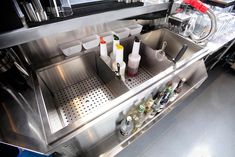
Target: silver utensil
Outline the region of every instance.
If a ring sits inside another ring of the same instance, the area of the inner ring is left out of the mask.
[[[165,57],[165,49],[167,45],[167,43],[165,40],[162,45],[161,49],[157,50],[156,49],[155,56],[158,61],[163,61]]]

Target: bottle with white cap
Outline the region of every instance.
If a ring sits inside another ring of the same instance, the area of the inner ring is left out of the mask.
[[[106,42],[103,37],[100,37],[100,56],[103,61],[110,67],[111,65],[111,60],[109,56],[108,57],[107,46]]]
[[[132,132],[134,128],[134,124],[131,116],[127,116],[124,120],[122,120],[120,128],[120,131],[121,135],[126,136],[130,135]]]
[[[118,44],[116,44],[116,51],[115,60],[112,64],[112,67],[113,71],[118,71],[120,74],[122,80],[125,81],[125,73],[126,65],[124,61],[123,62],[123,57],[124,47],[122,45]]]
[[[115,63],[116,58],[115,60],[116,54],[116,44],[120,44],[120,41],[118,36],[117,35],[113,35],[113,53],[112,51],[110,55],[111,61],[111,65],[114,61]]]
[[[127,75],[132,77],[136,75],[138,71],[139,65],[141,58],[140,54],[139,56],[140,44],[140,39],[139,41],[138,37],[135,37],[134,43],[133,46],[132,52],[133,53],[129,54],[128,59],[128,71]]]

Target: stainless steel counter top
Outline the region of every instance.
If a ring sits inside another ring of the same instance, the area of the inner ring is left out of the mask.
[[[217,51],[229,42],[233,40],[235,37],[235,27],[234,29],[226,33],[222,36],[219,37],[221,38],[217,38],[209,41],[207,44],[206,48],[208,48],[211,53],[213,53]]]

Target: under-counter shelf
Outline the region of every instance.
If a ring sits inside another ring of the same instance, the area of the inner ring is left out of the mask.
[[[183,99],[184,99],[197,89],[206,79],[207,78],[207,74],[204,62],[202,60],[195,63],[191,66],[180,73],[177,75],[181,77],[183,76],[187,76],[186,77],[190,75],[187,82],[184,85],[181,92],[175,100],[167,105],[161,112],[157,114],[154,118],[146,120],[140,128],[134,132],[129,136],[126,137],[121,135],[119,132],[119,127],[117,127],[113,134],[107,137],[103,140],[95,145],[90,149],[87,151],[88,155],[86,156],[100,156],[105,157],[114,156],[124,149],[130,144],[132,143],[143,134],[147,132],[150,129],[163,118],[178,106]]]
[[[109,11],[102,13],[80,17],[63,21],[58,22],[35,27],[31,28],[23,28],[8,32],[0,34],[0,49],[1,49],[13,46],[31,41],[39,39],[43,37],[49,36],[55,34],[71,31],[80,28],[78,27],[83,27],[93,25],[110,22],[126,18],[154,12],[166,10],[168,9],[170,3],[168,2],[166,3],[162,3],[137,7],[117,10],[113,11]]]

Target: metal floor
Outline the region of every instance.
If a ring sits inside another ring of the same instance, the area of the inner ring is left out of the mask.
[[[173,111],[147,132],[124,150],[117,155],[117,157],[235,157],[235,72],[219,68],[217,68],[210,72],[207,81],[195,92]]]

